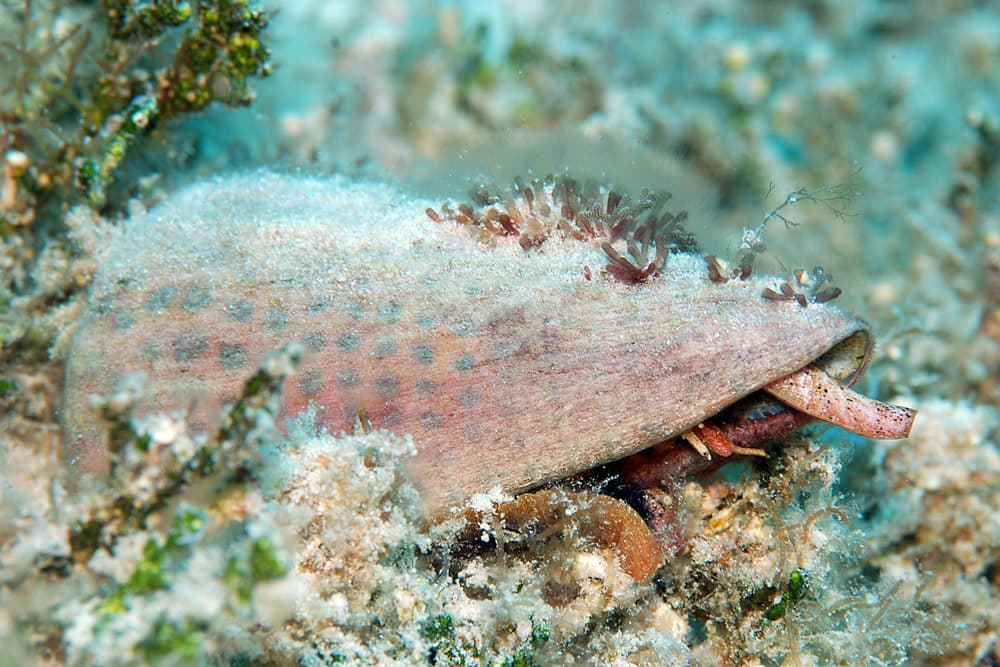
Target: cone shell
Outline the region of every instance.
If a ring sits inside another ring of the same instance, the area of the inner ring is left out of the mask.
[[[143,411],[192,408],[191,423],[207,431],[221,406],[234,398],[263,355],[284,343],[303,340],[307,354],[299,372],[285,387],[286,415],[313,405],[331,432],[353,432],[359,411],[366,410],[374,427],[412,434],[419,454],[407,464],[431,515],[496,487],[512,494],[632,454],[684,431],[759,388],[810,363],[866,328],[834,307],[761,299],[762,280],[711,283],[703,258],[688,254],[670,255],[662,274],[642,285],[625,285],[600,272],[607,259],[597,243],[554,238],[529,252],[508,238],[483,243],[457,224],[432,222],[424,213],[428,202],[413,200],[388,187],[257,174],[195,186],[125,225],[106,251],[70,353],[64,418],[75,459],[89,471],[107,467],[101,429],[87,407],[88,394],[109,392],[126,372],[143,371],[151,377],[155,395]],[[857,358],[843,376],[859,371],[865,359]],[[866,358],[871,339],[863,333],[862,355]]]

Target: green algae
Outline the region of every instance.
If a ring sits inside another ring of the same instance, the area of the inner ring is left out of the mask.
[[[259,583],[281,578],[288,572],[289,566],[285,559],[280,555],[269,538],[260,538],[251,542],[247,553],[239,553],[232,556],[227,560],[223,574],[223,581],[234,591],[241,602],[248,604],[252,601],[254,587]]]
[[[782,619],[786,614],[792,604],[803,597],[807,589],[807,581],[806,572],[801,569],[796,569],[790,574],[787,586],[779,601],[767,609],[764,614],[764,618],[766,622],[773,622]]]
[[[190,621],[179,623],[165,619],[160,619],[154,626],[150,636],[139,643],[137,647],[142,655],[149,661],[157,662],[169,657],[177,660],[188,661],[198,661],[202,656],[202,643],[198,633],[204,629],[204,624],[200,624]]]

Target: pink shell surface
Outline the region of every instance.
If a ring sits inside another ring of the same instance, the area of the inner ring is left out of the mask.
[[[496,487],[512,493],[632,454],[691,427],[736,400],[810,362],[864,325],[832,307],[761,299],[762,280],[710,283],[704,261],[695,255],[671,255],[661,276],[643,285],[623,285],[597,270],[607,262],[597,243],[553,239],[527,253],[511,238],[484,244],[459,225],[433,222],[423,212],[429,204],[382,185],[255,174],[201,183],[127,223],[107,248],[70,353],[64,421],[80,466],[99,471],[105,464],[102,430],[87,406],[88,394],[110,392],[125,373],[143,370],[151,378],[156,395],[142,411],[191,409],[191,423],[209,429],[223,404],[233,399],[264,354],[287,342],[303,341],[307,357],[285,389],[286,414],[296,414],[312,402],[331,432],[353,432],[359,409],[365,409],[375,427],[412,435],[419,454],[407,464],[431,514]],[[593,269],[593,280],[585,279],[584,265]]]

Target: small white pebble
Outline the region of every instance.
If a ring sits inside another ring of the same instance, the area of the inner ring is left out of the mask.
[[[29,166],[30,160],[26,154],[17,150],[8,150],[4,157],[7,164],[17,171],[22,171]]]
[[[896,285],[887,281],[882,281],[874,285],[869,292],[871,305],[886,306],[890,305],[896,301],[898,297],[898,289]]]
[[[395,608],[400,620],[406,622],[410,622],[422,615],[424,612],[425,606],[411,591],[403,589],[397,589],[393,591],[393,599]]]
[[[181,434],[181,427],[177,421],[163,414],[159,414],[154,417],[149,429],[149,433],[156,444],[169,444],[175,442]]]
[[[749,45],[744,42],[737,42],[729,46],[723,54],[722,60],[726,67],[733,71],[739,71],[745,69],[751,61],[752,53]]]
[[[667,636],[678,637],[685,637],[689,631],[689,625],[686,618],[673,609],[671,606],[665,603],[660,603],[652,610],[652,628]]]
[[[899,153],[899,143],[895,134],[887,130],[879,130],[872,135],[869,144],[869,149],[874,156],[881,161],[888,163],[896,161]]]

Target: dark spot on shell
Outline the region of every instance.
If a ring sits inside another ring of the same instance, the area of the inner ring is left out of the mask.
[[[459,391],[457,398],[459,405],[463,407],[471,407],[477,404],[481,401],[481,394],[477,389],[467,388]]]
[[[183,298],[182,307],[186,312],[191,313],[206,307],[211,304],[211,294],[208,289],[200,287],[193,287],[186,292]]]
[[[349,302],[344,304],[343,309],[343,313],[356,320],[360,320],[363,315],[363,306],[357,302]]]
[[[307,311],[312,314],[318,314],[328,310],[331,304],[330,300],[324,298],[313,302],[307,305]]]
[[[177,337],[173,344],[173,351],[175,360],[179,363],[185,363],[190,362],[204,355],[209,349],[208,339],[204,335],[192,332],[188,332]]]
[[[477,442],[483,439],[485,435],[485,428],[484,424],[480,422],[476,422],[463,429],[463,438],[471,442]]]
[[[415,383],[415,388],[418,393],[429,395],[436,393],[438,388],[436,383],[428,379],[418,379]]]
[[[146,361],[155,361],[161,359],[164,353],[164,345],[161,340],[154,338],[149,338],[143,345],[140,359]]]
[[[467,371],[472,369],[475,365],[475,361],[472,355],[464,354],[455,359],[454,368],[457,371]]]
[[[358,348],[360,344],[360,339],[359,335],[353,332],[342,334],[337,338],[337,346],[344,351],[352,351]]]
[[[233,370],[245,367],[247,364],[247,360],[245,348],[242,345],[225,343],[220,346],[219,355],[220,363],[226,370]]]
[[[308,334],[303,338],[303,342],[309,351],[313,352],[317,352],[323,349],[326,345],[326,338],[321,332],[314,332],[309,334]]]
[[[160,314],[165,310],[172,300],[177,290],[173,287],[161,287],[148,295],[146,302],[146,309],[155,314]]]
[[[443,415],[438,412],[431,410],[421,412],[419,418],[422,428],[429,429],[438,428],[443,425],[445,420]]]
[[[499,360],[508,358],[517,354],[519,348],[517,343],[510,341],[501,341],[494,344],[491,349],[490,358],[494,360]]]
[[[383,375],[375,378],[374,384],[374,388],[377,395],[385,397],[396,395],[398,388],[398,378],[394,375]]]
[[[277,307],[273,307],[268,309],[263,318],[263,325],[270,333],[279,333],[287,328],[289,321],[288,312],[283,308]]]
[[[421,313],[416,316],[415,321],[417,327],[426,330],[433,329],[436,325],[436,317],[431,313]]]
[[[358,371],[354,369],[344,369],[337,372],[335,378],[337,386],[341,389],[353,389],[358,387],[360,381]]]
[[[476,327],[470,319],[463,319],[454,323],[452,327],[452,333],[457,336],[462,337],[466,337],[476,334]]]
[[[413,347],[412,351],[414,359],[421,364],[426,365],[433,363],[435,356],[435,352],[433,346],[426,344],[418,344]]]
[[[511,367],[511,366],[504,365],[497,369],[497,379],[500,384],[514,384],[520,381],[520,370]]]
[[[397,347],[395,339],[391,338],[381,338],[375,342],[375,356],[378,358],[384,358],[395,354]]]
[[[321,372],[315,369],[310,369],[301,375],[298,381],[298,387],[302,394],[306,396],[313,396],[319,393],[323,387],[323,380]]]
[[[119,310],[114,312],[113,318],[114,328],[118,331],[128,331],[133,326],[134,320],[134,315],[131,311]]]
[[[394,302],[384,304],[380,304],[378,310],[378,315],[381,320],[392,323],[397,321],[402,311],[402,304]]]
[[[249,320],[253,312],[253,306],[248,300],[237,300],[226,305],[224,308],[225,313],[233,320],[239,322],[245,322]]]

